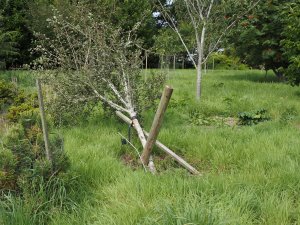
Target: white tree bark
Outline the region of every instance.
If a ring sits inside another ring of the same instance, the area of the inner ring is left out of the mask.
[[[201,96],[201,92],[202,78],[202,67],[203,59],[204,47],[205,39],[206,27],[204,23],[201,34],[201,39],[199,40],[197,40],[198,60],[197,69],[197,74],[196,91],[196,99],[199,100],[200,100]]]
[[[211,43],[213,48],[210,48],[206,54],[204,53],[206,36],[206,31],[208,23],[214,23],[214,20],[211,20],[211,12],[213,11],[213,7],[216,2],[212,0],[206,2],[201,0],[197,0],[193,1],[189,0],[183,0],[185,4],[189,18],[194,30],[197,44],[198,62],[197,60],[197,64],[193,58],[190,58],[194,66],[197,71],[196,92],[196,99],[200,101],[201,93],[202,69],[202,64],[205,64],[210,54],[214,52],[218,47],[221,41],[224,37],[229,31],[237,22],[239,20],[256,6],[261,0],[256,1],[246,10],[237,15],[233,21],[220,32],[216,38],[215,43]],[[170,27],[178,36],[186,51],[189,56],[192,56],[186,42],[184,39],[177,26],[176,21],[174,21],[174,17],[172,17],[164,7],[164,6],[160,0],[158,0],[161,10],[162,16],[170,23]]]

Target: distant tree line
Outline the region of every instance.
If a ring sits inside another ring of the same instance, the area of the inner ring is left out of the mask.
[[[163,61],[163,57],[168,57],[169,62],[172,56],[175,62],[189,62],[188,57],[180,41],[170,28],[170,21],[163,17],[159,9],[157,0],[128,0],[70,0],[66,1],[58,0],[8,0],[0,2],[0,68],[20,68],[25,64],[29,65],[38,56],[32,50],[36,44],[36,33],[51,35],[51,31],[48,27],[47,19],[51,17],[55,8],[65,15],[72,14],[72,7],[83,3],[94,13],[104,15],[102,19],[126,31],[131,30],[134,26],[139,25],[138,36],[142,43],[140,47],[143,51],[143,58],[147,54],[147,65],[152,67]],[[220,43],[220,48],[234,49],[229,52],[235,57],[239,57],[242,62],[254,68],[262,68],[267,71],[271,70],[280,78],[290,78],[293,84],[300,85],[300,43],[299,39],[300,33],[300,0],[269,0],[260,2],[258,6],[242,17],[232,30],[231,34]],[[168,9],[172,16],[173,22],[177,23],[184,37],[188,40],[187,45],[191,53],[196,52],[196,45],[190,25],[185,19],[187,15],[180,5],[183,0],[172,1],[161,1]],[[217,23],[222,23],[237,13],[233,11],[231,13],[215,21]]]

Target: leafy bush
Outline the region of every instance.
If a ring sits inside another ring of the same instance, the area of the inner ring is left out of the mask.
[[[285,109],[281,116],[280,121],[280,122],[285,123],[287,123],[294,119],[295,119],[298,114],[298,112],[296,108],[297,107],[289,107]]]
[[[15,96],[16,98],[17,93],[16,89],[13,84],[6,82],[2,80],[0,80],[0,110],[3,111],[7,106],[12,104],[14,100]]]
[[[213,63],[214,60],[215,69],[228,69],[241,70],[245,70],[249,69],[248,66],[240,62],[240,60],[238,57],[230,56],[220,53],[215,53],[211,55],[208,61],[209,66],[210,65],[214,64]]]
[[[203,115],[200,111],[194,109],[189,111],[189,122],[194,125],[199,126],[209,126],[213,125],[216,126],[220,126],[224,125],[224,118],[216,116],[207,116]]]
[[[27,94],[22,90],[18,89],[16,86],[11,83],[0,80],[0,109],[2,112],[7,111],[6,117],[9,121],[13,122],[17,122],[21,113],[26,111],[30,111],[36,109],[34,108],[38,108],[37,95],[38,94]]]
[[[9,88],[13,86],[7,85],[1,85],[8,88],[2,88],[4,95],[10,100],[6,102],[9,103],[6,115],[7,119],[13,123],[4,136],[0,148],[0,191],[14,191],[18,193],[23,193],[24,188],[28,189],[28,187],[34,188],[36,181],[41,180],[46,181],[55,174],[55,175],[62,171],[66,171],[68,167],[69,163],[68,159],[63,150],[63,141],[58,135],[52,134],[50,136],[50,147],[53,157],[53,161],[52,166],[46,158],[45,153],[44,141],[42,132],[41,123],[36,94],[27,94],[23,91],[17,90],[14,86],[14,89]]]
[[[9,121],[13,122],[17,122],[20,118],[22,113],[27,112],[31,112],[38,108],[38,101],[37,94],[27,94],[23,91],[18,91],[18,94],[14,97],[12,105],[8,108],[8,111],[6,116]]]
[[[271,119],[270,118],[267,114],[267,110],[263,109],[259,110],[251,112],[242,112],[238,114],[239,121],[238,124],[241,125],[255,125],[261,122],[267,121]]]
[[[24,185],[26,186],[30,185],[32,181],[38,177],[47,180],[51,177],[53,171],[56,173],[66,170],[69,164],[66,156],[63,150],[63,144],[62,139],[56,135],[50,135],[50,146],[53,156],[53,163],[52,168],[49,161],[46,159],[44,145],[43,136],[38,114],[38,110],[26,112],[21,114],[19,123],[14,124],[8,131],[3,140],[3,146],[0,150],[0,190],[9,190],[20,191]]]

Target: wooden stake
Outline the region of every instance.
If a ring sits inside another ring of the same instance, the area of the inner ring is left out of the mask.
[[[141,158],[144,164],[148,165],[151,152],[156,140],[158,135],[163,121],[163,117],[166,110],[173,91],[173,88],[166,86],[162,95],[158,108],[153,121],[147,141],[142,153]]]
[[[201,175],[201,173],[199,172],[192,166],[179,156],[163,144],[160,141],[156,140],[155,145],[167,154],[171,156],[176,161],[185,168],[191,173],[195,175]],[[132,122],[129,118],[122,113],[118,111],[117,110],[116,115],[126,123],[129,124],[133,123]],[[145,131],[143,131],[146,136],[148,137],[149,133]]]
[[[36,84],[38,92],[38,96],[40,112],[41,116],[42,126],[44,139],[46,155],[47,160],[49,160],[52,166],[53,161],[52,159],[52,155],[50,150],[48,130],[47,126],[45,113],[44,106],[42,91],[41,84],[39,79],[36,79]]]

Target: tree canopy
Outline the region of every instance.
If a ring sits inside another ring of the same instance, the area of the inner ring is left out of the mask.
[[[57,9],[65,16],[72,15],[74,7],[81,5],[87,7],[95,14],[101,15],[101,19],[125,31],[129,31],[135,26],[139,27],[136,34],[141,41],[141,48],[155,50],[160,54],[172,55],[179,54],[188,49],[191,55],[197,55],[199,51],[195,34],[198,33],[198,45],[204,23],[206,28],[203,54],[204,62],[208,54],[219,48],[233,47],[235,53],[243,62],[254,68],[263,68],[267,71],[272,69],[279,78],[288,77],[293,84],[299,85],[299,11],[300,5],[298,0],[276,0],[260,1],[256,7],[247,12],[247,6],[254,1],[247,0],[239,1],[232,0],[220,1],[213,1],[213,8],[210,12],[209,21],[197,18],[200,0],[180,0],[176,1],[158,0],[147,1],[143,0],[120,1],[116,0],[70,0],[66,1],[52,0],[7,0],[0,2],[0,43],[1,47],[0,58],[2,68],[18,68],[25,64],[29,64],[38,56],[30,51],[36,46],[36,34],[40,33],[49,36],[52,31],[48,26],[47,19],[53,17],[53,9]],[[182,41],[171,32],[170,27],[171,23],[176,26],[187,46],[182,45]],[[233,31],[229,37],[225,39],[224,29],[240,16],[239,21],[231,27]],[[208,13],[210,1],[201,1],[206,8],[202,13]],[[170,15],[170,17],[163,16],[159,2]],[[197,26],[196,31],[193,27],[194,22]],[[195,58],[195,64],[199,59]],[[193,23],[191,16],[195,19]],[[219,39],[220,35],[224,38]]]

